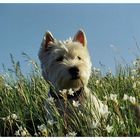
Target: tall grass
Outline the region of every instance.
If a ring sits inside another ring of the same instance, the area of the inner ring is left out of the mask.
[[[11,56],[12,63],[13,67],[12,69],[5,69],[6,73],[0,76],[0,136],[140,136],[140,109],[139,105],[140,97],[140,76],[138,67],[126,67],[118,66],[116,74],[109,73],[103,76],[101,72],[97,73],[96,69],[94,69],[90,79],[88,87],[91,91],[91,94],[94,94],[108,106],[109,110],[108,115],[104,117],[98,121],[96,121],[91,117],[90,112],[88,116],[87,113],[90,109],[85,111],[79,111],[77,107],[71,105],[73,115],[68,118],[68,127],[64,119],[58,112],[53,101],[53,98],[48,97],[49,85],[43,78],[39,67],[37,63],[30,59],[30,57],[25,54],[23,55],[27,57],[28,62],[32,64],[32,69],[29,75],[25,75],[23,74],[20,67],[20,63],[15,61],[12,55]],[[47,102],[54,116],[55,117],[51,119],[46,117],[46,109],[43,102]],[[91,125],[89,125],[89,119]]]

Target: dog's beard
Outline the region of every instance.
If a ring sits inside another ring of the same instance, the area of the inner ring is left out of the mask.
[[[57,82],[57,89],[61,90],[64,89],[68,89],[73,88],[71,89],[76,89],[76,90],[86,85],[87,85],[88,79],[85,79],[81,77],[77,78],[79,79],[74,79],[74,80],[70,78],[60,78]]]

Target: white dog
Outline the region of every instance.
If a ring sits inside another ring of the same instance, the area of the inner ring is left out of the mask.
[[[44,37],[41,46],[40,50],[38,55],[41,63],[42,73],[43,76],[45,80],[51,82],[55,89],[55,93],[53,90],[50,90],[49,96],[54,98],[55,100],[56,106],[58,107],[59,111],[64,113],[64,108],[66,107],[66,100],[72,102],[80,102],[78,103],[82,105],[82,108],[90,106],[91,109],[93,107],[92,112],[93,117],[100,118],[96,116],[100,116],[100,117],[104,114],[104,110],[108,111],[108,110],[107,106],[102,103],[96,96],[91,93],[87,87],[88,81],[90,77],[92,64],[91,63],[90,58],[87,47],[87,41],[86,36],[83,30],[79,30],[74,37],[73,40],[70,39],[66,41],[60,41],[56,40],[50,32],[47,32]],[[69,112],[71,111],[67,108],[65,111]],[[99,115],[94,115],[97,114]]]

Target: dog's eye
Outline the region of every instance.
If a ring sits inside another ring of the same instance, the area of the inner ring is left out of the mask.
[[[59,57],[55,60],[58,62],[59,62],[63,61],[64,57],[62,56]]]
[[[77,58],[80,60],[81,60],[81,57],[78,56]]]

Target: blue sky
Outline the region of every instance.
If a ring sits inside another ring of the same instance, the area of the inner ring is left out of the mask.
[[[69,38],[74,36],[78,29],[82,28],[85,30],[88,42],[88,46],[93,64],[94,67],[100,68],[99,62],[106,66],[106,69],[110,68],[113,72],[115,69],[115,60],[121,63],[123,58],[127,63],[131,63],[135,59],[135,55],[139,55],[135,42],[133,37],[135,37],[139,45],[140,39],[140,4],[0,4],[0,72],[2,72],[2,63],[6,65],[9,69],[11,66],[10,58],[9,54],[12,53],[16,59],[21,62],[22,69],[24,73],[29,73],[29,66],[21,54],[23,52],[27,53],[30,57],[39,62],[37,55],[43,35],[47,30],[51,31],[55,38],[62,40]]]

